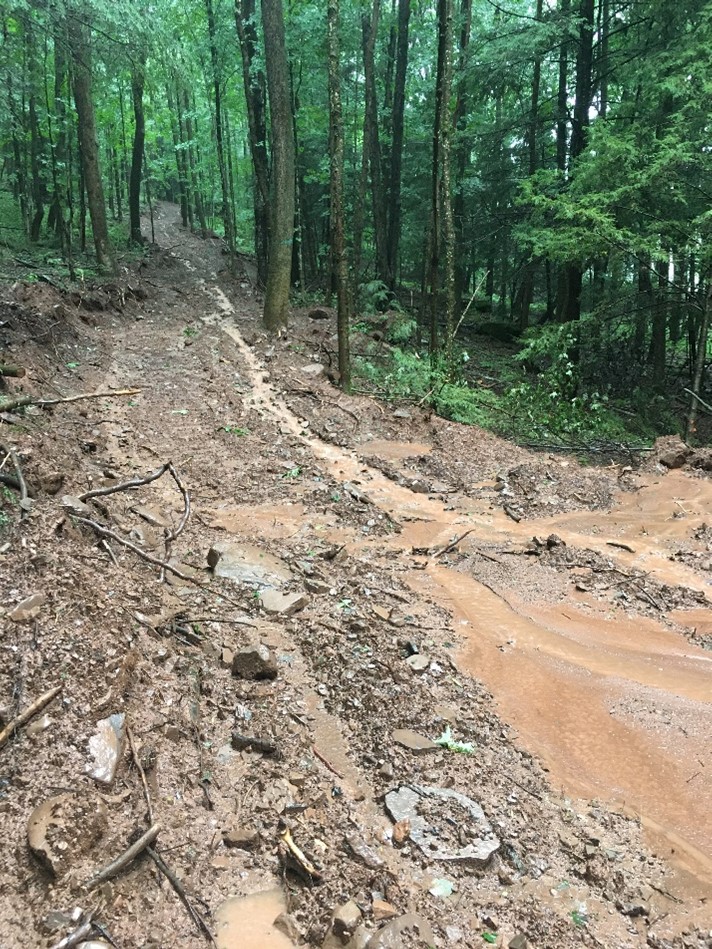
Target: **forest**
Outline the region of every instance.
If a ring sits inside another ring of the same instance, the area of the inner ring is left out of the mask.
[[[178,203],[184,227],[223,244],[226,271],[249,273],[264,292],[264,324],[269,333],[285,330],[290,306],[333,305],[338,315],[333,356],[340,386],[429,405],[454,420],[477,423],[529,443],[581,446],[643,444],[660,433],[681,432],[690,442],[709,440],[712,394],[708,340],[712,291],[711,204],[712,3],[688,0],[330,0],[324,5],[295,0],[92,0],[12,0],[4,6],[0,47],[0,278],[60,282],[109,279],[131,258],[149,253],[153,238],[140,216],[158,200]]]

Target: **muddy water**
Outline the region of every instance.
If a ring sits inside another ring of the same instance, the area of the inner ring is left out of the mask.
[[[682,636],[653,621],[609,615],[596,601],[581,603],[572,598],[562,605],[508,601],[475,580],[431,561],[427,570],[410,573],[411,585],[451,609],[463,639],[459,664],[491,689],[503,719],[517,728],[520,742],[543,759],[555,783],[568,794],[608,801],[640,816],[662,854],[694,873],[697,887],[712,884],[712,727],[712,655],[688,644]],[[445,510],[442,503],[393,483],[377,470],[364,466],[356,452],[342,450],[305,434],[299,420],[264,379],[257,357],[224,317],[232,311],[228,300],[215,288],[210,289],[221,311],[214,319],[236,343],[253,377],[252,407],[271,416],[308,447],[336,479],[355,481],[372,501],[402,525],[403,531],[388,541],[400,554],[409,555],[411,547],[437,546],[470,528],[473,532],[462,546],[498,543],[516,547],[533,535],[559,534],[569,545],[596,549],[622,567],[644,569],[663,582],[710,590],[697,573],[669,558],[682,540],[712,512],[712,483],[677,472],[641,481],[640,491],[620,495],[611,512],[577,512],[516,524],[481,501],[461,499],[460,510]],[[428,446],[370,442],[360,446],[360,453],[394,461],[425,453]],[[710,623],[708,611],[698,611],[690,625]],[[608,545],[609,540],[630,545],[632,553]],[[290,528],[300,529],[290,515]]]
[[[286,901],[281,890],[272,889],[241,897],[234,897],[225,901],[216,911],[217,937],[217,949],[279,949],[290,949],[294,944],[284,933],[274,927],[273,923],[281,914],[286,912]]]

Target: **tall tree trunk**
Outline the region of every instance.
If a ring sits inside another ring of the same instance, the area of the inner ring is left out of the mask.
[[[696,421],[699,405],[698,405],[707,352],[709,329],[712,316],[712,282],[710,282],[707,289],[698,338],[694,372],[691,389],[691,399],[686,428],[686,438],[688,442],[696,433]]]
[[[207,16],[211,59],[215,114],[215,131],[216,145],[220,177],[222,204],[222,216],[225,236],[230,254],[231,267],[234,263],[235,238],[226,159],[224,143],[224,132],[222,112],[222,99],[220,69],[217,45],[213,0],[205,0]]]
[[[266,328],[274,333],[287,327],[295,210],[295,153],[289,82],[289,69],[286,46],[282,0],[261,0],[265,47],[265,55],[270,108],[272,155],[270,246],[263,318]]]
[[[182,226],[187,228],[189,224],[189,204],[187,188],[187,177],[185,163],[186,156],[181,138],[177,112],[176,98],[170,80],[166,86],[167,99],[171,125],[171,129],[177,173]]]
[[[390,153],[390,169],[388,185],[388,238],[387,245],[388,285],[390,289],[395,289],[399,252],[401,221],[401,189],[406,77],[408,60],[409,28],[411,5],[411,0],[398,0],[398,21],[396,47],[396,60],[392,111],[391,115],[392,141]]]
[[[460,139],[455,143],[456,167],[456,178],[454,187],[453,208],[457,249],[455,273],[455,285],[456,313],[459,314],[468,276],[468,268],[472,261],[471,255],[466,251],[466,218],[464,188],[464,178],[470,159],[471,142],[465,132],[470,104],[469,79],[467,73],[472,15],[472,0],[462,0],[460,14],[459,61],[458,68],[457,95],[453,120],[453,126]]]
[[[330,116],[330,222],[332,258],[336,285],[337,299],[338,363],[341,387],[348,392],[350,388],[350,361],[349,338],[351,315],[348,259],[345,236],[344,193],[343,179],[344,171],[344,134],[340,82],[339,17],[339,0],[327,0],[327,11],[328,76]],[[377,7],[374,11],[374,19],[377,15]]]
[[[452,200],[451,161],[452,119],[450,109],[450,102],[452,90],[453,0],[439,0],[439,31],[441,38],[439,55],[443,56],[440,85],[436,99],[438,145],[440,153],[442,223],[443,227],[442,246],[444,252],[445,274],[446,337],[445,352],[446,369],[449,375],[454,373],[453,351],[456,307],[455,294],[455,237]]]
[[[179,99],[182,104],[182,111],[179,107],[179,121],[182,114],[185,122],[185,133],[187,144],[187,161],[190,189],[193,195],[195,206],[195,212],[198,219],[200,230],[203,237],[207,236],[208,230],[200,178],[196,166],[194,141],[194,132],[191,107],[187,90],[183,87],[179,92]]]
[[[387,249],[387,221],[385,199],[382,181],[381,151],[378,124],[378,107],[376,91],[375,64],[375,49],[380,13],[380,0],[373,0],[372,12],[370,18],[364,14],[362,21],[365,97],[364,126],[364,147],[367,151],[370,171],[373,220],[376,255],[376,278],[388,286],[393,282],[389,273]]]
[[[90,10],[84,7],[72,7],[68,13],[68,33],[73,62],[74,96],[77,114],[82,166],[93,233],[97,262],[100,268],[111,272],[115,271],[114,253],[109,238],[104,195],[100,167],[92,89],[90,29],[88,25]]]
[[[145,140],[145,122],[143,100],[145,80],[145,71],[146,55],[142,50],[132,70],[131,81],[132,100],[135,122],[129,185],[129,201],[130,241],[139,244],[143,242],[140,217],[140,192],[142,173],[142,168]]]
[[[235,18],[242,59],[242,71],[248,118],[248,139],[253,171],[254,238],[259,282],[262,286],[266,285],[269,244],[269,165],[267,149],[266,104],[266,89],[264,72],[259,64],[257,31],[255,23],[255,0],[235,0]]]

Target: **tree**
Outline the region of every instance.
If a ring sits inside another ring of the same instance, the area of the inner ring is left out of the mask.
[[[268,91],[269,95],[272,160],[270,239],[267,279],[263,317],[266,328],[273,332],[279,332],[287,326],[294,229],[295,201],[295,153],[288,66],[282,0],[262,0],[262,11]]]

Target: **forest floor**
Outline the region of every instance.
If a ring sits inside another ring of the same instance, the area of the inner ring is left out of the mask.
[[[296,311],[287,335],[272,340],[261,332],[261,298],[248,279],[229,276],[219,242],[186,234],[172,205],[160,206],[153,254],[114,284],[69,295],[42,282],[0,288],[1,361],[25,366],[25,378],[7,380],[5,396],[55,397],[132,388],[138,393],[1,413],[0,444],[12,448],[35,497],[19,511],[16,491],[4,487],[0,515],[0,714],[6,723],[54,686],[62,692],[0,747],[0,947],[77,945],[176,948],[211,944],[146,849],[108,880],[86,884],[153,823],[160,827],[154,847],[220,946],[495,947],[712,947],[712,619],[709,598],[712,557],[710,456],[663,439],[648,456],[596,468],[559,455],[534,454],[477,429],[444,421],[413,405],[388,405],[334,388],[326,375],[336,336],[333,316]],[[108,492],[171,461],[176,468],[152,482]],[[13,459],[1,451],[2,474],[13,475]],[[173,571],[158,566],[169,546]]]

